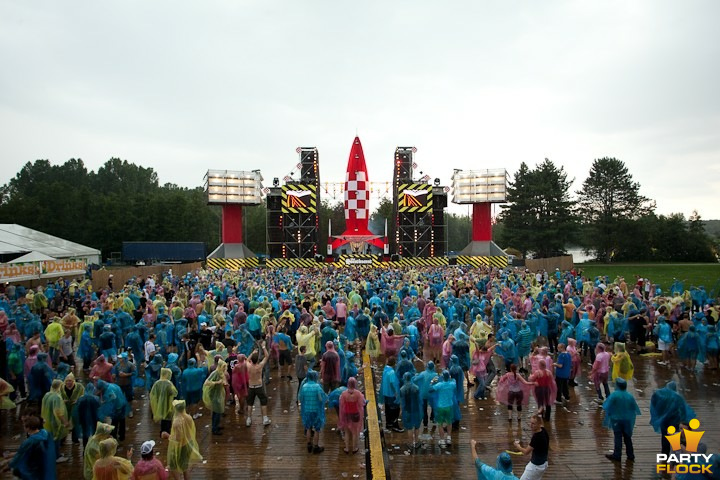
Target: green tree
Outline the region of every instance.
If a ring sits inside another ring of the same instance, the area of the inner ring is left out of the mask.
[[[448,241],[448,251],[459,251],[466,247],[471,242],[471,218],[467,215],[460,215],[446,212],[445,216]]]
[[[503,235],[499,238],[504,246],[515,248],[523,253],[524,258],[532,246],[532,227],[534,223],[532,206],[533,200],[531,171],[525,162],[522,162],[518,171],[514,173],[513,181],[508,183],[507,192],[507,205],[502,206],[501,220],[504,226]]]
[[[640,194],[640,184],[634,181],[623,161],[613,158],[605,157],[594,161],[588,176],[578,194],[578,208],[584,226],[585,236],[584,244],[587,249],[595,252],[598,258],[608,262],[615,255],[620,242],[620,238],[624,233],[623,228],[628,220],[636,220],[653,212],[655,207],[655,203]]]
[[[379,202],[377,207],[371,215],[370,220],[371,231],[377,234],[384,234],[385,221],[387,220],[389,229],[391,227],[393,207],[393,202],[387,197],[383,197]]]
[[[531,170],[523,162],[508,188],[507,204],[500,218],[503,224],[499,237],[504,245],[521,251],[524,257],[528,252],[532,252],[539,258],[554,256],[565,252],[565,246],[574,239],[577,229],[577,220],[573,213],[569,192],[572,181],[568,179],[563,167],[559,168],[548,158]]]
[[[219,243],[220,219],[220,208],[208,206],[202,187],[190,189],[171,184],[159,185],[157,174],[151,169],[137,166],[124,160],[112,158],[95,172],[87,171],[81,159],[71,159],[60,165],[52,165],[47,159],[27,163],[0,191],[0,223],[16,223],[79,243],[101,249],[104,257],[120,250],[123,241],[203,241],[212,249]],[[257,243],[264,246],[264,238]]]
[[[333,235],[339,235],[345,231],[344,203],[340,200],[332,205],[328,199],[324,199],[320,202],[318,211],[319,215],[318,250],[319,253],[325,255],[327,251],[328,233],[328,221],[332,221],[332,231]]]

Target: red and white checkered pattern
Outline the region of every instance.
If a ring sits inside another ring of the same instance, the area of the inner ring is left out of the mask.
[[[368,184],[365,172],[361,171],[357,172],[347,172],[346,177],[346,186],[344,194],[344,207],[346,220],[364,219],[369,219],[369,199]]]

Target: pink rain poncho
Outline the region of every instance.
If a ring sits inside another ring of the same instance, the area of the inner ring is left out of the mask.
[[[341,394],[340,399],[338,426],[341,429],[347,429],[357,436],[364,427],[364,410],[365,400],[364,396],[356,387],[357,383],[355,378],[351,377],[348,381],[348,389]]]

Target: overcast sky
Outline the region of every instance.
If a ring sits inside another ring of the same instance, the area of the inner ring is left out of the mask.
[[[26,162],[44,158],[58,164],[79,157],[94,171],[112,156],[155,169],[161,181],[190,187],[200,185],[207,169],[262,170],[266,184],[289,173],[298,161],[296,146],[318,146],[322,182],[342,182],[352,141],[357,131],[363,144],[371,181],[390,182],[395,146],[417,146],[417,168],[448,185],[453,168],[506,168],[512,176],[523,160],[532,167],[546,157],[565,168],[578,190],[595,158],[611,156],[624,160],[645,196],[656,200],[658,213],[690,213],[696,208],[704,219],[720,219],[720,28],[720,2],[712,0],[496,1],[231,1],[17,1],[0,0],[0,184],[8,182]]]

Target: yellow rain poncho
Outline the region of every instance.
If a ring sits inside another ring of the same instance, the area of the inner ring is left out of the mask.
[[[214,358],[219,355],[223,360],[226,360],[229,354],[229,353],[224,344],[220,342],[216,342],[215,345],[216,346],[215,350],[210,351],[209,353],[210,359],[211,357],[214,361]]]
[[[64,330],[60,321],[60,317],[54,317],[51,322],[46,328],[44,333],[46,339],[48,343],[51,348],[57,348],[59,340],[64,335]]]
[[[222,360],[220,360],[217,367],[204,382],[203,389],[203,402],[207,408],[216,413],[224,413],[225,407],[226,390],[225,386],[226,384],[225,373],[228,365]]]
[[[100,422],[97,422],[95,434],[89,438],[88,442],[83,451],[84,459],[84,471],[83,471],[85,480],[92,480],[93,476],[93,467],[95,463],[100,457],[100,442],[107,439],[111,438],[111,434],[114,429],[112,425]]]
[[[366,345],[366,349],[369,355],[372,359],[376,359],[379,355],[380,351],[380,343],[378,335],[378,330],[375,324],[371,324],[369,333],[367,338]]]
[[[65,388],[61,388],[60,392],[70,418],[73,418],[73,410],[77,402],[84,394],[85,390],[84,386],[76,382],[73,373],[69,373],[64,380],[65,384]],[[72,393],[68,398],[66,388],[72,388],[74,386]]]
[[[4,379],[0,378],[0,410],[6,410],[15,409],[16,405],[9,397],[10,394],[15,391],[13,387],[7,382]]]
[[[177,396],[178,392],[176,388],[171,381],[172,371],[167,368],[160,368],[160,379],[153,384],[150,394],[150,403],[154,421],[159,422],[162,420],[171,420],[173,412],[173,402]]]
[[[482,345],[486,342],[489,334],[493,332],[493,327],[483,321],[481,315],[477,315],[475,322],[471,326],[469,330],[470,337],[475,341],[470,342],[470,350],[471,356],[477,347],[476,342]]]
[[[438,310],[433,314],[433,318],[437,323],[440,327],[441,326],[445,331],[447,322],[445,317],[442,313],[442,312],[438,307]]]
[[[64,383],[61,380],[57,379],[52,382],[51,390],[43,396],[41,407],[41,415],[44,421],[44,428],[52,435],[55,440],[63,439],[68,433],[70,429],[70,425],[68,413],[60,392]]]
[[[196,428],[192,417],[186,413],[185,401],[181,400],[173,401],[174,413],[169,440],[167,458],[169,470],[177,472],[185,472],[194,464],[201,462],[203,458],[199,451],[198,444],[196,440]]]
[[[131,462],[127,459],[115,456],[118,444],[116,440],[112,438],[108,438],[99,442],[100,454],[100,459],[98,459],[93,467],[93,480],[128,480],[132,474],[134,468]]]
[[[615,344],[615,354],[612,355],[611,359],[613,364],[612,373],[612,381],[619,377],[628,381],[632,380],[634,373],[634,367],[629,355],[626,351],[625,344],[617,342]]]
[[[301,326],[296,334],[297,344],[298,342],[298,348],[305,346],[306,348],[306,356],[309,360],[314,358],[316,354],[315,337],[318,336],[318,332],[314,327],[308,330],[306,325]]]

